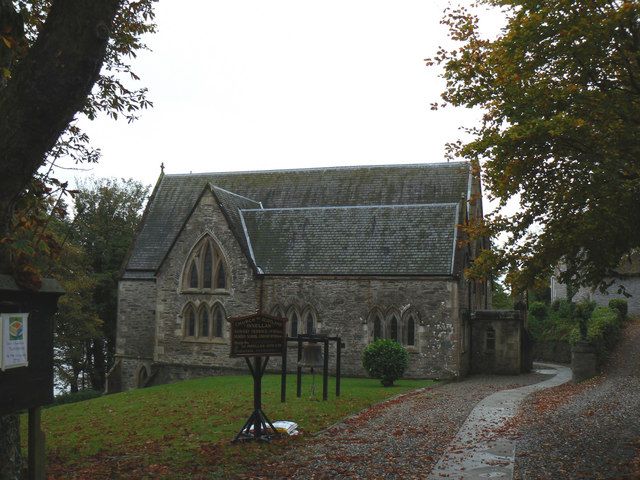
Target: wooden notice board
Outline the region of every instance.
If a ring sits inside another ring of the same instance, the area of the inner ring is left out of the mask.
[[[58,297],[64,292],[58,283],[49,279],[43,279],[42,288],[37,292],[27,291],[18,287],[9,275],[0,275],[0,318],[4,319],[3,346],[0,350],[0,354],[4,357],[2,362],[3,368],[0,372],[0,416],[48,404],[53,401],[53,354],[54,314],[56,310]],[[7,347],[14,340],[24,340],[24,345],[13,346]]]
[[[287,319],[273,316],[259,312],[248,316],[231,318],[228,319],[231,326],[231,346],[230,357],[268,356],[282,356],[284,347],[286,343],[286,325]]]

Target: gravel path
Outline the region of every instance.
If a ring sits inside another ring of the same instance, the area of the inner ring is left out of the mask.
[[[538,393],[524,403],[523,424],[520,428],[516,460],[516,477],[523,480],[542,479],[594,479],[617,478],[640,479],[640,321],[636,321],[625,328],[623,340],[612,358],[606,373],[600,378],[585,384],[557,388]]]
[[[457,432],[475,405],[483,398],[497,391],[539,382],[549,376],[533,373],[519,376],[472,376],[460,382],[446,384],[410,393],[375,406],[333,427],[317,437],[297,445],[278,461],[261,468],[260,473],[255,472],[250,478],[301,478],[310,479],[333,478],[400,479],[425,478]]]
[[[480,401],[472,411],[443,456],[442,456],[429,476],[429,480],[441,480],[442,478],[463,480],[482,480],[490,478],[512,479],[514,471],[516,440],[510,433],[511,425],[516,418],[523,401],[534,392],[561,385],[571,381],[572,373],[570,368],[559,365],[548,365],[536,364],[546,372],[550,371],[555,374],[550,378],[539,383],[501,391],[492,394]]]

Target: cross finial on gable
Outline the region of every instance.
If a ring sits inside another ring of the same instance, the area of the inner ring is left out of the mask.
[[[164,164],[162,161],[160,166],[161,170],[161,174],[165,173],[164,172]]]

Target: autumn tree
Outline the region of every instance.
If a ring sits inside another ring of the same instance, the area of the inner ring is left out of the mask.
[[[522,291],[561,262],[568,267],[561,279],[574,285],[607,286],[606,278],[615,276],[616,267],[635,249],[640,247],[640,210],[637,205],[640,194],[640,4],[637,0],[553,0],[544,2],[527,0],[481,0],[472,6],[448,9],[443,20],[458,48],[440,50],[428,63],[442,65],[446,87],[436,108],[448,105],[480,108],[484,112],[481,122],[467,130],[472,139],[451,145],[451,153],[469,159],[482,174],[490,197],[497,200],[501,209],[481,223],[467,227],[473,235],[507,235],[501,247],[483,252],[470,273],[484,276],[488,270],[509,269],[508,280],[517,291]],[[496,39],[481,37],[475,8],[488,7],[503,9],[507,25]],[[518,210],[511,215],[504,208],[510,200],[518,203]]]
[[[148,106],[144,89],[130,87],[128,81],[137,79],[130,67],[130,60],[144,45],[141,39],[143,34],[154,30],[152,6],[153,0],[0,0],[0,240],[0,273],[10,273],[24,286],[38,288],[37,271],[24,270],[25,262],[13,262],[22,253],[29,254],[33,247],[20,242],[13,235],[16,221],[13,216],[15,208],[42,166],[67,156],[79,161],[97,159],[98,152],[90,147],[86,135],[82,133],[75,122],[80,111],[91,119],[100,114],[134,118],[137,111]],[[0,479],[16,479],[19,469],[19,450],[17,442],[17,416],[0,416]],[[40,236],[34,235],[35,242],[39,244]]]

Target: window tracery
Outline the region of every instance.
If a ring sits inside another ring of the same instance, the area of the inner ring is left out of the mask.
[[[186,263],[185,273],[183,275],[183,290],[193,292],[214,292],[217,290],[227,290],[229,283],[228,273],[222,253],[211,236],[207,235],[199,241],[193,249]]]
[[[182,313],[183,325],[183,337],[188,340],[199,340],[208,341],[224,339],[224,323],[226,318],[226,314],[222,305],[217,302],[211,307],[207,304],[203,303],[197,309],[192,302],[188,302],[184,308]]]

